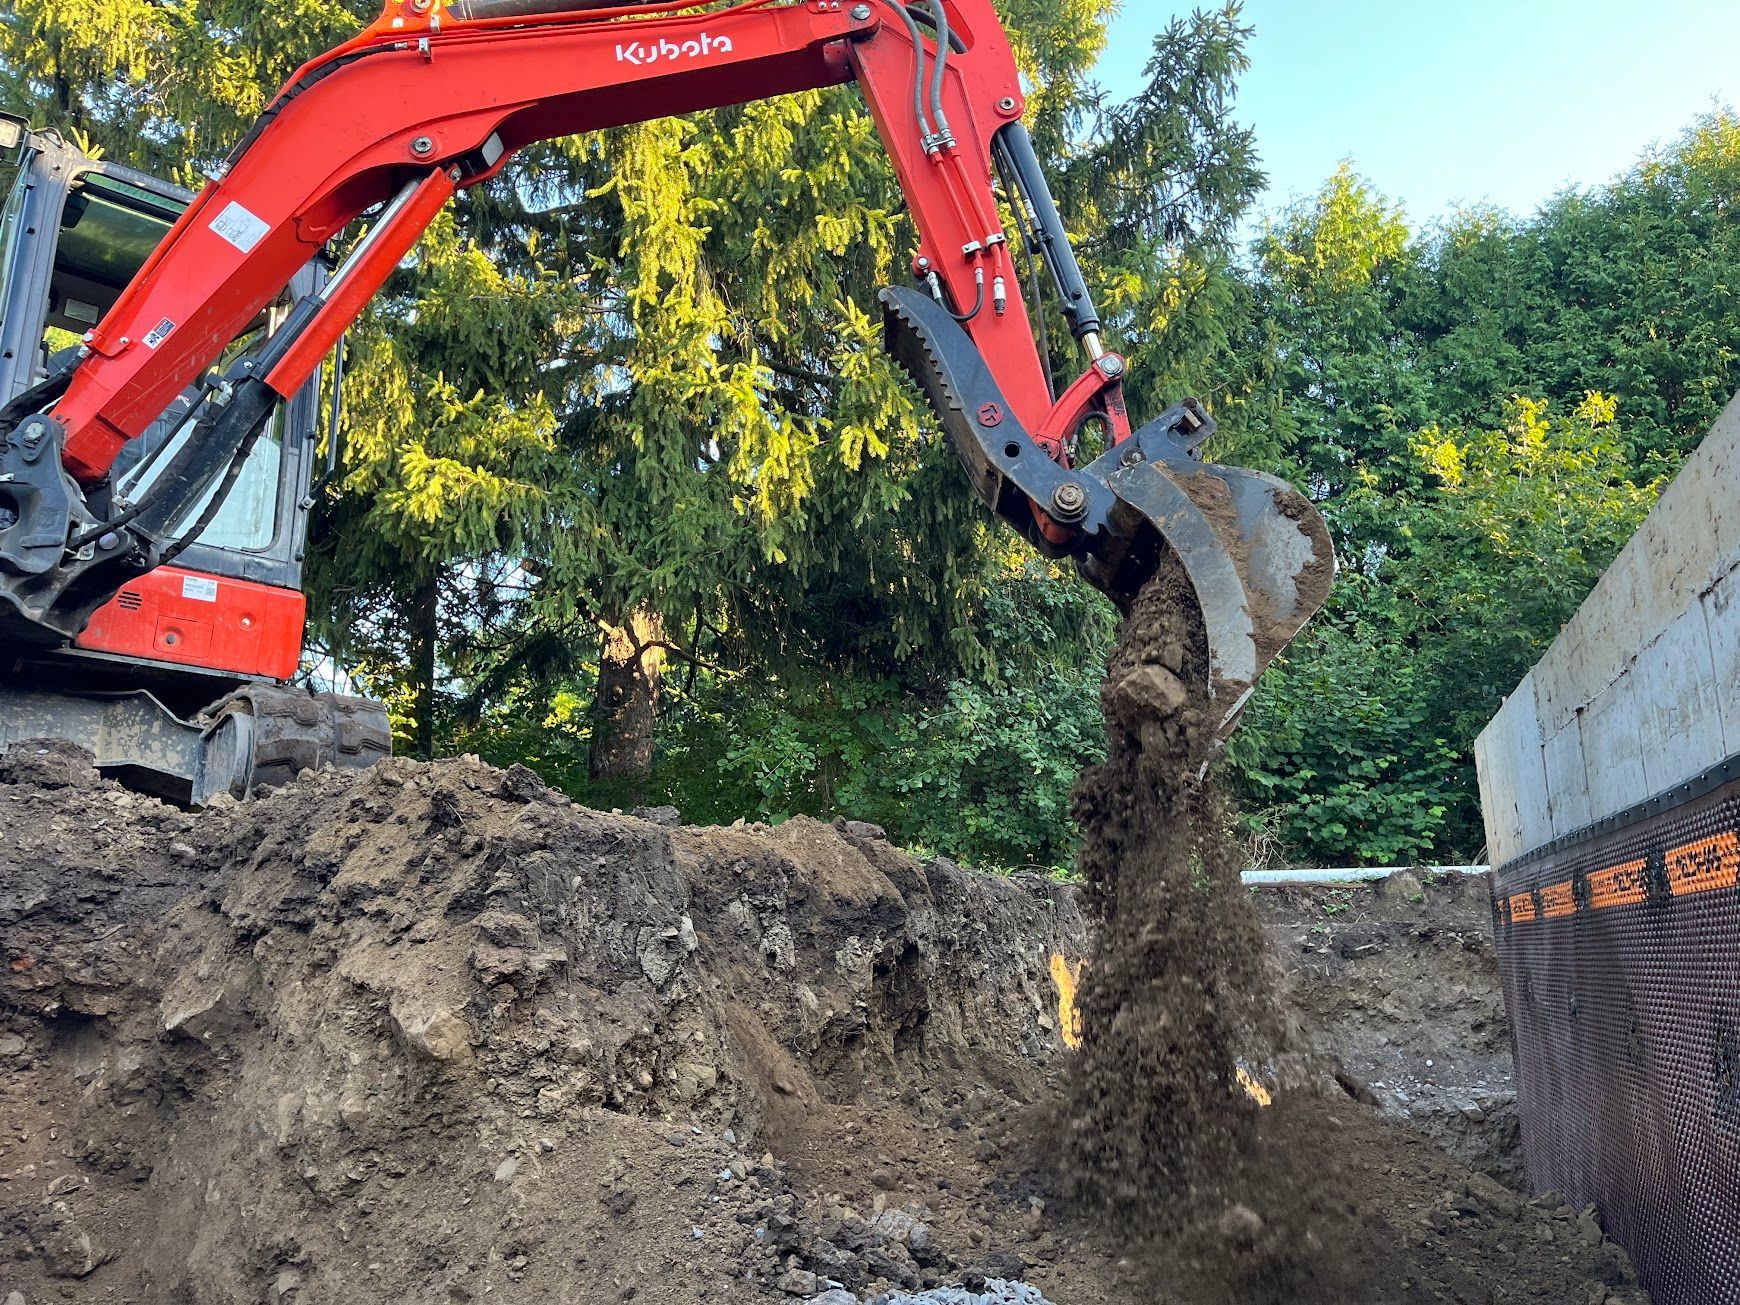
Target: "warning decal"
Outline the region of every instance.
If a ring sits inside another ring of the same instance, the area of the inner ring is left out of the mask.
[[[210,224],[210,230],[242,252],[250,252],[270,229],[266,222],[237,202],[231,201]]]

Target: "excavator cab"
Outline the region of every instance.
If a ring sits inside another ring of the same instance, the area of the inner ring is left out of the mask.
[[[15,175],[0,221],[0,404],[47,378],[51,356],[78,345],[81,336],[101,319],[193,196],[188,191],[132,169],[93,160],[54,134],[31,132],[15,120],[6,120],[17,139]],[[314,466],[319,389],[313,380],[274,419],[215,518],[184,556],[187,570],[266,582],[296,592],[306,532],[305,498]],[[117,492],[137,497],[186,433],[186,420],[197,395],[185,394],[122,453],[113,472]],[[255,333],[271,325],[270,314],[236,344],[243,348]],[[206,505],[200,501],[186,515],[189,524]],[[82,637],[77,644],[102,650],[97,642]],[[319,271],[311,266],[304,279],[312,281]]]
[[[218,792],[242,792],[261,776],[264,705],[314,718],[290,732],[331,733],[329,704],[281,687],[298,672],[304,608],[301,584],[312,484],[337,458],[332,443],[320,458],[320,374],[316,373],[274,413],[221,504],[176,563],[137,578],[94,612],[84,630],[71,640],[9,646],[0,665],[0,744],[35,737],[67,738],[92,751],[102,769],[135,787],[181,801],[202,803]],[[11,182],[0,218],[0,405],[38,384],[109,310],[193,197],[189,191],[136,170],[91,158],[55,133],[34,131],[17,119],[0,116],[0,178]],[[122,501],[140,499],[189,436],[199,391],[190,389],[123,450],[110,473],[111,494]],[[293,299],[319,288],[326,269],[314,261],[227,351],[238,355],[276,328]],[[385,717],[372,708],[359,736],[371,761],[388,750]],[[182,530],[199,521],[218,488],[215,484],[182,513]],[[0,523],[11,510],[0,484]]]

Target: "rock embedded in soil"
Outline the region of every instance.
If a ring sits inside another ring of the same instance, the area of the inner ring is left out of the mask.
[[[1189,700],[1189,692],[1177,674],[1163,666],[1149,663],[1138,666],[1118,679],[1110,694],[1112,708],[1120,722],[1139,724],[1144,721],[1164,719],[1175,715],[1185,707]]]

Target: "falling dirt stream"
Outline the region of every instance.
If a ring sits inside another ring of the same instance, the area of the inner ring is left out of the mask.
[[[1172,565],[1143,589],[1121,627],[1102,691],[1109,757],[1082,776],[1074,810],[1085,841],[1080,861],[1096,946],[1079,997],[1084,1048],[1067,1108],[1071,1171],[1076,1192],[1144,1223],[1164,1222],[1216,1195],[1249,1140],[1258,1104],[1239,1079],[1240,1060],[1275,1051],[1280,1032],[1259,920],[1239,880],[1240,864],[1217,788],[1207,771],[1211,758],[1213,712],[1195,685],[1206,684],[1206,652],[1191,590],[1181,568]]]
[[[1182,568],[1172,561],[1141,591],[1120,626],[1101,692],[1108,758],[1082,775],[1074,813],[1084,838],[1080,866],[1093,946],[1077,996],[1083,1042],[1057,1111],[1058,1178],[1080,1217],[1093,1210],[1121,1240],[1126,1263],[1144,1266],[1155,1280],[1188,1285],[1189,1297],[1251,1305],[1316,1302],[1503,1299],[1485,1287],[1457,1281],[1461,1267],[1417,1231],[1420,1205],[1395,1140],[1341,1091],[1340,1068],[1311,1055],[1279,986],[1280,975],[1253,898],[1241,885],[1242,856],[1214,770],[1217,706],[1208,699],[1207,651],[1195,598]],[[1460,1206],[1474,1226],[1522,1207],[1497,1184],[1477,1177]],[[1606,1301],[1609,1285],[1599,1284],[1554,1299]],[[1494,1259],[1513,1250],[1501,1231],[1488,1255]],[[1428,1215],[1422,1226],[1441,1234],[1446,1222]]]

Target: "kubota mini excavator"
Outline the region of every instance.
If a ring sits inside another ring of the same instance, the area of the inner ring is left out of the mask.
[[[299,69],[197,197],[78,155],[50,136],[0,120],[0,148],[19,151],[19,177],[5,215],[0,375],[0,740],[62,736],[91,749],[107,772],[194,805],[327,764],[365,766],[389,750],[384,714],[373,703],[293,689],[305,613],[299,565],[315,461],[317,371],[372,295],[454,193],[494,177],[520,148],[544,139],[842,83],[859,87],[889,155],[919,234],[911,284],[882,291],[889,348],[927,393],[977,495],[1046,555],[1073,558],[1083,577],[1126,604],[1171,550],[1194,585],[1209,643],[1209,691],[1228,730],[1260,674],[1325,600],[1335,565],[1325,526],[1306,498],[1273,477],[1200,459],[1215,423],[1193,399],[1134,429],[1123,401],[1124,359],[1104,345],[1100,320],[1024,125],[1022,83],[992,0],[745,0],[708,6],[587,0],[390,0],[368,29]],[[1027,250],[1043,262],[1087,368],[1058,396],[1043,365],[998,205],[998,179]],[[360,217],[368,228],[330,275],[323,254]],[[1078,439],[1090,424],[1103,430],[1105,452],[1081,464]],[[52,354],[47,327],[77,333]],[[148,256],[127,256],[162,231]]]

